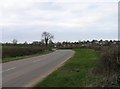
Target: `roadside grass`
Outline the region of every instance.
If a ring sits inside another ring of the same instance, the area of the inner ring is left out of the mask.
[[[74,49],[76,53],[75,54],[72,58],[65,63],[66,64],[51,74],[47,77],[41,82],[36,85],[35,85],[33,89],[37,89],[39,87],[98,87],[102,86],[102,78],[101,80],[100,76],[96,76],[96,75],[92,73],[93,68],[96,67],[97,61],[100,55],[100,53],[90,49]]]
[[[12,57],[6,58],[2,58],[2,60],[0,60],[0,64],[2,62],[3,63],[12,61],[19,60],[32,57],[38,56],[46,54],[53,52],[54,51],[42,51],[44,52],[40,52],[36,54],[24,56]]]

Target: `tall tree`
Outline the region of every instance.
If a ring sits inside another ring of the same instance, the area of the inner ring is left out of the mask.
[[[43,32],[42,35],[42,37],[47,47],[49,41],[53,39],[55,37],[53,35],[48,32]]]

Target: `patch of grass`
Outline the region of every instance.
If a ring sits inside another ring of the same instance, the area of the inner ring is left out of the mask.
[[[34,88],[43,87],[92,87],[101,86],[102,82],[102,79],[101,81],[100,77],[95,76],[92,72],[92,70],[95,66],[96,68],[96,63],[100,55],[100,53],[93,50],[87,49],[75,49],[76,54],[75,52],[74,58],[73,56],[70,60],[69,59],[66,63],[66,64],[51,74],[41,82],[37,84],[38,85],[34,86]]]
[[[2,60],[1,59],[0,62],[2,61],[2,64],[3,63],[11,61],[20,60],[21,59],[28,58],[36,56],[38,56],[50,53],[50,52],[54,52],[52,51],[42,51],[44,52],[40,52],[36,54],[24,56],[12,57],[6,58],[2,58]]]

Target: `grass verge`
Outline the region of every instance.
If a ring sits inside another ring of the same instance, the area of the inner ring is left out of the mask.
[[[100,53],[93,50],[87,49],[75,49],[75,53],[74,57],[67,61],[66,64],[51,74],[41,82],[39,83],[35,86],[34,85],[34,89],[37,89],[39,87],[98,87],[102,85],[102,81],[100,77],[96,76],[92,73],[93,68],[97,66],[96,65],[98,59],[100,55]]]
[[[12,61],[19,60],[26,58],[35,57],[33,56],[38,56],[50,53],[50,52],[54,52],[52,51],[43,51],[45,52],[41,52],[36,54],[24,56],[15,57],[3,58],[2,59],[1,61],[0,59],[0,64],[2,60],[2,63],[8,62]]]

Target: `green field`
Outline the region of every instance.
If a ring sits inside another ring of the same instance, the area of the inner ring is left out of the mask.
[[[96,67],[97,61],[99,59],[100,55],[100,53],[90,49],[75,49],[76,54],[75,52],[74,58],[73,56],[67,63],[66,61],[66,64],[51,74],[41,82],[37,84],[34,88],[41,87],[97,87],[102,85],[102,79],[94,74],[92,72],[93,68]]]

